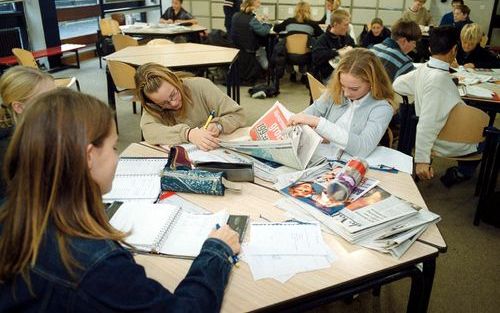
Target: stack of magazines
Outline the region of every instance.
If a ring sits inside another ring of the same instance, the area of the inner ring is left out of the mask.
[[[299,181],[281,189],[280,192],[288,196],[278,201],[276,206],[288,212],[296,218],[304,220],[318,220],[323,226],[324,230],[338,234],[350,243],[356,244],[385,253],[390,254],[398,258],[406,252],[412,244],[427,228],[431,224],[436,223],[441,219],[438,215],[411,203],[394,196],[378,186],[378,181],[365,177],[347,200],[343,202],[331,200],[326,193],[326,186],[329,180],[333,180],[340,167],[335,164],[332,169],[313,181]]]

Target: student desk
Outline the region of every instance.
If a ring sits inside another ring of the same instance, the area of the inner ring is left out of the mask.
[[[432,288],[436,259],[439,254],[438,246],[445,249],[446,245],[435,225],[399,259],[351,244],[337,236],[323,234],[324,240],[332,249],[336,257],[330,268],[316,271],[297,274],[284,284],[271,279],[255,281],[247,264],[242,262],[240,268],[234,268],[227,286],[222,307],[222,312],[242,312],[258,310],[269,311],[291,310],[302,311],[391,282],[407,277],[412,277],[411,289],[407,308],[408,312],[426,312]],[[224,208],[232,214],[249,214],[254,221],[261,216],[269,220],[278,221],[286,220],[284,212],[274,207],[273,203],[282,197],[277,191],[252,183],[243,183],[242,193],[227,191],[224,197],[189,194],[180,194],[184,198],[214,212]],[[188,271],[191,261],[148,255],[136,255],[135,260],[145,267],[148,276],[158,281],[170,290],[174,290]],[[394,174],[370,171],[370,176],[381,179],[381,186],[394,193],[420,205],[426,206],[410,176],[404,173]],[[141,144],[132,144],[123,152],[121,156],[166,156],[166,152],[147,147]],[[418,270],[416,264],[423,264],[422,271]]]
[[[497,113],[500,113],[500,80],[495,83],[483,83],[476,85],[490,90],[496,93],[496,95],[493,99],[478,98],[470,96],[466,96],[462,97],[465,103],[471,106],[473,106],[487,112],[490,117],[489,126],[493,126]]]
[[[189,67],[200,68],[206,68],[214,66],[219,66],[228,65],[229,67],[227,78],[227,94],[239,104],[240,99],[240,95],[238,65],[237,58],[239,53],[238,49],[198,44],[190,43],[183,43],[181,44],[175,44],[155,46],[137,46],[127,47],[104,57],[104,59],[123,62],[134,66],[138,66],[150,62],[154,62],[174,70],[176,69]],[[111,108],[116,111],[116,102],[115,97],[116,87],[108,69],[106,73],[108,98],[108,102]]]
[[[121,31],[125,34],[135,36],[139,36],[161,38],[167,37],[168,38],[173,37],[177,35],[185,35],[189,34],[198,33],[207,30],[207,28],[203,26],[199,25],[185,26],[180,27],[176,25],[170,24],[159,24],[157,25],[128,25],[120,26]]]

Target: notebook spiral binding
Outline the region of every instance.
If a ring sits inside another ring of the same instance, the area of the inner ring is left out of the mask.
[[[167,239],[170,233],[174,227],[180,217],[181,213],[182,207],[179,207],[175,213],[176,214],[170,217],[166,222],[155,239],[152,251],[154,253],[160,253],[160,250],[163,245]]]

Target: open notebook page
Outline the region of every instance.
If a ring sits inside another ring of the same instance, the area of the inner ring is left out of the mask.
[[[116,171],[114,176],[129,175],[161,175],[162,172],[168,160],[167,158],[121,158],[118,163]]]
[[[169,204],[156,204],[124,202],[110,220],[110,224],[117,229],[126,232],[131,232],[125,241],[140,250],[150,252],[153,248],[156,241],[158,241],[165,228],[169,225],[180,208]]]
[[[229,216],[225,210],[214,214],[193,214],[182,211],[182,212],[172,228],[167,235],[165,240],[162,245],[159,252],[164,254],[191,257],[196,257],[200,252],[203,242],[207,239],[208,235],[216,226],[216,224],[225,225]]]
[[[103,196],[103,200],[116,200],[139,199],[151,199],[153,203],[156,199],[161,189],[160,176],[152,175],[133,175],[129,176],[116,176],[113,180],[111,191]]]

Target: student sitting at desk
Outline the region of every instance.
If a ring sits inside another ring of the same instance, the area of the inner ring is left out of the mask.
[[[354,40],[348,34],[350,15],[347,11],[339,9],[332,14],[331,21],[331,26],[325,33],[318,37],[312,48],[312,60],[315,77],[324,82],[328,80],[333,70],[332,66],[328,62],[337,57],[341,57],[355,45]]]
[[[466,25],[469,24],[473,23],[470,19],[470,12],[471,12],[470,8],[466,5],[460,5],[453,8],[453,15],[454,21],[453,26],[455,27],[457,34],[457,36],[460,36],[462,28]]]
[[[230,37],[234,44],[240,51],[238,58],[240,80],[244,83],[253,85],[257,79],[261,78],[264,71],[268,69],[269,64],[265,47],[268,43],[268,36],[271,29],[271,25],[264,22],[267,18],[255,15],[255,11],[260,8],[261,0],[244,0],[241,5],[240,12],[235,13],[232,18],[231,27],[231,32]]]
[[[42,93],[50,90],[56,87],[54,80],[50,75],[32,68],[21,66],[15,66],[4,72],[0,79],[0,95],[3,102],[0,115],[1,120],[0,133],[0,168],[2,170],[3,160],[15,126],[20,116],[26,108],[25,103]],[[0,175],[0,204],[5,196],[6,188],[5,183],[3,179],[3,175]]]
[[[274,26],[274,30],[277,34],[286,30],[287,35],[300,34],[308,34],[308,39],[305,46],[310,47],[315,40],[313,38],[322,35],[323,31],[315,21],[311,20],[311,9],[310,4],[304,1],[299,1],[295,8],[295,16],[287,19],[281,23]],[[287,55],[288,62],[293,61],[300,64],[299,69],[302,74],[301,80],[304,84],[307,80],[306,71],[307,73],[307,69],[311,64],[311,56],[309,52],[305,54],[297,55]],[[291,64],[288,64],[287,69],[291,74],[291,81],[296,82],[296,74]]]
[[[309,107],[301,113],[290,117],[290,125],[306,124],[315,129],[317,133],[330,142],[333,148],[344,150],[351,155],[366,157],[375,149],[386,131],[393,114],[393,109],[389,102],[393,100],[394,95],[390,81],[379,59],[369,50],[362,48],[356,48],[346,53],[340,61],[335,72],[322,96]]]
[[[180,311],[199,312],[219,312],[232,264],[228,259],[240,250],[238,234],[226,226],[212,232],[204,243],[198,256],[193,262],[186,276],[172,293],[157,282],[147,277],[143,267],[135,263],[133,255],[122,246],[127,234],[118,231],[109,224],[101,196],[110,191],[118,159],[116,144],[118,139],[112,113],[107,105],[93,97],[67,89],[60,89],[41,96],[27,109],[21,122],[15,132],[5,160],[7,167],[6,178],[9,185],[7,200],[0,215],[0,312],[131,312],[176,312]]]
[[[416,46],[421,37],[421,30],[416,22],[400,19],[392,25],[391,29],[392,33],[390,38],[386,38],[382,43],[374,45],[371,49],[380,59],[385,68],[389,77],[393,81],[398,76],[409,72],[415,69],[412,59],[408,55]]]
[[[468,24],[463,27],[460,36],[460,41],[456,58],[457,64],[454,65],[462,65],[466,68],[485,68],[489,69],[494,68],[500,68],[500,60],[492,53],[485,48],[481,47],[480,43],[483,37],[483,33],[479,24],[476,23]]]
[[[453,157],[464,156],[478,151],[477,145],[451,142],[438,139],[438,135],[445,124],[452,109],[458,104],[463,103],[458,90],[449,73],[449,65],[455,58],[457,47],[457,35],[455,29],[451,26],[443,26],[433,30],[430,34],[430,42],[431,58],[426,64],[409,73],[400,76],[393,82],[394,90],[402,95],[415,96],[415,112],[419,119],[416,129],[415,148],[415,171],[420,179],[433,179],[434,173],[431,163],[431,149],[438,155]],[[459,162],[458,166],[450,167],[440,179],[447,188],[455,184],[471,178],[477,166],[476,162]]]
[[[323,32],[318,23],[312,20],[311,19],[311,9],[310,4],[304,1],[299,1],[296,6],[294,12],[294,17],[289,18],[285,20],[281,23],[274,26],[274,32],[279,33],[285,31],[289,33],[304,33],[309,35],[312,37],[316,37],[324,33]]]
[[[326,0],[325,3],[325,13],[323,17],[318,21],[318,24],[328,24],[326,32],[330,29],[331,25],[331,17],[334,11],[338,10],[339,9],[343,9],[341,6],[341,0]],[[351,37],[354,41],[355,45],[357,43],[353,25],[349,23],[349,28],[348,32]]]
[[[419,25],[425,26],[429,26],[433,24],[432,21],[432,16],[425,6],[424,6],[427,0],[413,0],[412,5],[402,14],[402,19],[406,20],[410,20],[415,22]]]
[[[452,11],[449,12],[443,15],[443,16],[441,19],[439,26],[453,25],[454,21],[453,12],[454,8],[460,5],[464,5],[464,1],[462,0],[451,0]]]
[[[381,43],[387,38],[391,37],[391,32],[388,28],[384,26],[382,19],[378,18],[375,18],[371,20],[370,28],[363,37],[361,41],[361,46],[366,48],[370,48],[374,45]]]
[[[141,121],[141,127],[145,140],[152,144],[173,145],[190,142],[205,151],[215,149],[220,145],[218,137],[222,134],[228,134],[245,125],[245,116],[242,108],[208,79],[199,77],[189,77],[181,73],[175,73],[158,64],[148,63],[138,67],[135,77],[136,86],[138,86],[138,95],[144,109]],[[204,127],[212,111],[215,114],[208,125]]]
[[[183,0],[172,0],[172,6],[168,8],[163,14],[160,19],[160,23],[169,24],[176,23],[197,24],[197,20],[187,11],[182,7]]]

